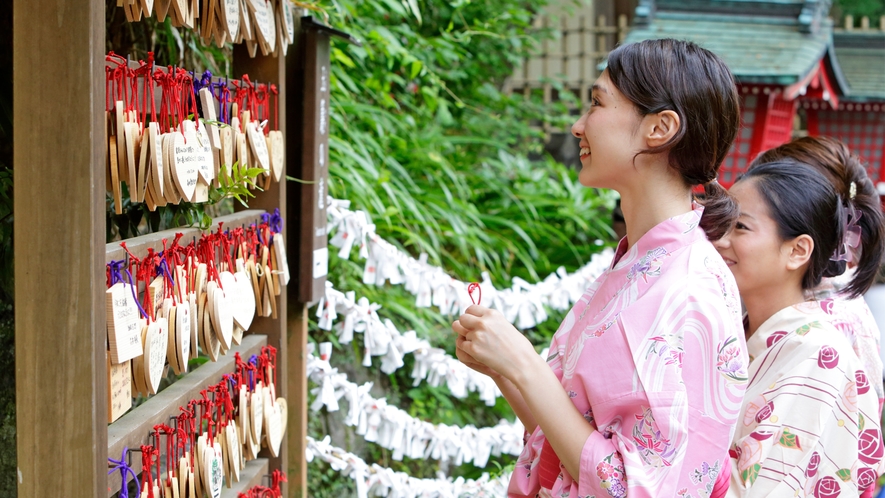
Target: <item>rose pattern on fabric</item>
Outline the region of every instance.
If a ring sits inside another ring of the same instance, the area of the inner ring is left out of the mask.
[[[763,450],[763,443],[756,439],[752,438],[747,438],[741,442],[738,464],[738,469],[740,472],[742,481],[746,484],[752,484],[755,480],[761,467],[760,462],[762,458]]]
[[[833,314],[834,303],[833,299],[825,299],[819,302],[821,310],[825,312],[826,314],[831,315]]]
[[[751,401],[745,402],[743,422],[743,426],[750,426],[756,420],[756,416],[759,410],[768,403],[763,395],[759,395]]]
[[[814,452],[811,457],[805,471],[805,476],[810,478],[815,476],[819,467],[820,463],[820,456],[818,452]]]
[[[869,391],[870,387],[869,381],[865,373],[861,370],[857,370],[855,373],[855,379],[857,390],[857,394],[864,394]]]
[[[822,346],[818,356],[818,367],[825,369],[831,369],[836,367],[839,362],[839,354],[837,350],[829,346]]]
[[[671,443],[669,439],[664,436],[659,429],[650,408],[645,408],[641,415],[635,415],[637,422],[633,429],[633,441],[637,444],[639,451],[639,455],[647,467],[658,468],[671,465],[670,458],[675,455],[675,448],[671,447]]]
[[[841,492],[841,487],[838,481],[834,478],[830,476],[825,476],[816,482],[813,492],[814,498],[837,498]]]
[[[847,381],[842,391],[842,401],[845,406],[852,414],[858,412],[857,399],[858,394],[857,391],[856,381]]]
[[[781,340],[785,336],[789,333],[785,331],[776,331],[767,338],[766,344],[769,348]]]
[[[863,467],[857,470],[857,480],[856,480],[859,490],[865,490],[876,483],[877,477],[876,471],[871,468],[867,467]]]
[[[770,401],[758,410],[755,416],[755,422],[760,423],[769,418],[773,414],[774,406],[774,401]]]
[[[883,446],[880,429],[867,429],[862,431],[858,439],[858,448],[859,452],[858,457],[862,462],[870,465],[874,465],[878,464],[885,454],[885,449]]]

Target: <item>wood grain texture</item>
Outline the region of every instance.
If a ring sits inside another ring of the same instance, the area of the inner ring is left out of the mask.
[[[245,44],[234,45],[233,66],[233,74],[237,76],[247,74],[253,83],[276,84],[280,92],[276,98],[278,109],[277,123],[285,138],[287,120],[286,111],[287,94],[286,77],[286,59],[282,57],[263,56],[249,57]],[[290,399],[291,391],[288,384],[288,375],[286,330],[288,286],[283,286],[278,301],[277,319],[266,317],[256,317],[248,333],[266,334],[268,345],[277,348],[277,371],[279,372],[277,384],[277,395],[285,398],[291,407],[295,400]],[[285,177],[294,158],[290,155],[287,142],[286,147],[286,167],[279,183],[272,181],[268,189],[262,192],[255,192],[256,197],[248,202],[250,208],[272,212],[278,207],[283,217],[283,225],[282,234],[288,248],[290,244],[287,227],[291,221],[287,215],[287,182]],[[286,470],[289,456],[287,444],[282,444],[278,458],[269,458],[269,471],[278,470]],[[281,485],[283,496],[291,496],[292,490],[298,487],[289,478],[289,482]],[[270,457],[269,450],[263,449],[259,456]],[[297,265],[298,261],[289,259],[290,272],[294,271],[291,265]],[[305,457],[302,451],[293,457],[303,461]],[[274,125],[274,113],[272,109],[269,126]],[[291,429],[287,427],[287,439],[291,437]]]
[[[104,97],[105,1],[91,0],[56,0],[49,2],[14,0],[13,39],[15,210],[16,379],[18,487],[19,497],[92,496],[105,487],[107,406],[105,357],[104,260],[105,212]]]
[[[290,314],[288,320],[287,340],[288,346],[287,379],[286,383],[290,389],[286,445],[291,456],[286,470],[289,481],[290,497],[307,498],[307,463],[306,459],[308,414],[307,405],[308,396],[307,367],[308,308],[306,304],[294,302],[295,297],[289,305]]]
[[[258,485],[269,486],[268,480],[264,478],[270,472],[268,459],[264,458],[260,458],[246,462],[246,468],[240,472],[240,481],[232,484],[231,488],[223,487],[221,495],[222,498],[236,498],[239,493],[244,493],[249,489]]]
[[[155,424],[170,424],[169,417],[180,414],[179,408],[186,405],[190,400],[201,398],[200,392],[210,385],[218,383],[224,374],[231,373],[235,370],[235,353],[239,352],[244,361],[254,354],[259,354],[262,346],[266,345],[266,337],[261,335],[250,335],[243,338],[242,344],[235,346],[217,361],[204,364],[131,411],[112,424],[107,428],[108,438],[108,454],[116,459],[121,457],[124,447],[136,449],[143,444],[149,444],[148,436]],[[121,488],[121,477],[118,472],[107,476],[108,496],[112,496]],[[140,455],[136,454],[132,459],[131,466],[135,472],[140,473],[142,468]]]

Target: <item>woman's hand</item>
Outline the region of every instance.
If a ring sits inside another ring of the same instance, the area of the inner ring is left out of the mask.
[[[469,307],[459,319],[453,323],[452,328],[459,335],[456,353],[459,359],[469,367],[493,377],[495,373],[513,381],[520,372],[529,367],[532,361],[540,358],[530,343],[513,325],[509,323],[499,311],[475,305]]]
[[[488,376],[494,379],[501,378],[500,374],[483,364],[479,362],[468,353],[462,349],[462,344],[467,340],[459,334],[456,339],[456,357],[466,366],[478,372]]]

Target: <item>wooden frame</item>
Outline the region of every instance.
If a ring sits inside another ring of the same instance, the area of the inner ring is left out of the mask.
[[[16,362],[18,497],[111,495],[110,487],[119,486],[119,474],[107,475],[107,458],[148,437],[136,433],[192,393],[197,384],[217,381],[217,373],[230,370],[224,360],[203,366],[107,427],[105,268],[106,259],[121,259],[116,244],[105,244],[105,185],[104,74],[106,1],[102,0],[61,0],[57,2],[14,1],[14,73],[15,185]],[[240,348],[250,352],[266,343],[278,347],[279,396],[291,396],[286,444],[279,458],[254,460],[246,470],[248,477],[232,489],[225,489],[222,496],[232,496],[261,481],[262,476],[275,468],[288,469],[289,484],[282,489],[287,496],[306,496],[306,309],[303,303],[290,302],[283,288],[278,319],[257,318]],[[249,73],[253,81],[276,83],[280,89],[278,118],[284,134],[286,121],[285,58],[247,57],[243,46],[237,46],[234,66],[235,74]],[[285,183],[276,183],[251,203],[251,207],[269,211],[279,207],[290,223]],[[136,253],[160,242],[162,233],[127,240],[128,247]],[[254,211],[232,214],[231,225],[258,215]],[[298,265],[299,259],[289,256],[290,265]],[[287,449],[296,457],[287,463]],[[290,253],[297,243],[287,243]],[[55,83],[34,85],[36,81]]]

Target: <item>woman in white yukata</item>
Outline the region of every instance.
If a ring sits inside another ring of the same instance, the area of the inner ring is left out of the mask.
[[[739,129],[738,98],[732,75],[718,56],[689,42],[665,39],[620,46],[609,55],[607,68],[592,87],[592,108],[575,123],[571,132],[580,139],[582,168],[578,176],[583,185],[618,190],[628,233],[619,245],[611,267],[591,285],[571,310],[553,338],[546,362],[538,356],[530,342],[496,311],[473,305],[453,324],[460,361],[492,377],[527,430],[525,448],[518,459],[509,486],[510,497],[649,497],[708,496],[724,464],[745,389],[747,360],[737,291],[733,278],[711,242],[730,230],[737,216],[737,206],[714,178]],[[705,206],[693,202],[691,188],[703,184],[707,195]]]
[[[885,242],[882,208],[879,195],[874,184],[869,178],[865,167],[857,156],[852,154],[846,145],[840,141],[829,137],[809,137],[798,138],[761,154],[750,166],[786,159],[793,159],[813,167],[827,178],[844,199],[850,199],[855,212],[849,214],[849,226],[846,230],[844,249],[838,257],[846,260],[847,268],[845,273],[837,277],[823,279],[821,284],[808,293],[810,297],[821,302],[827,307],[831,323],[848,338],[855,352],[865,365],[866,376],[871,386],[878,394],[880,415],[885,399],[885,390],[883,384],[883,366],[880,354],[880,331],[872,313],[862,296],[866,291],[863,285],[879,270],[874,266],[863,269],[864,274],[857,274],[859,258],[862,253],[882,253]]]
[[[847,184],[836,187],[814,168],[791,160],[755,165],[730,190],[740,205],[740,216],[734,230],[715,243],[735,277],[747,312],[744,324],[750,357],[749,385],[730,453],[728,497],[802,496],[825,498],[856,496],[868,493],[885,467],[877,394],[866,375],[864,362],[860,360],[845,335],[833,327],[830,302],[808,300],[808,291],[817,288],[824,277],[835,277],[845,272],[845,238],[855,205],[864,201],[855,194],[873,188],[868,177],[861,186],[846,176]],[[880,242],[870,240],[874,249],[860,253],[856,273],[846,288],[862,293],[870,286],[883,255]]]

